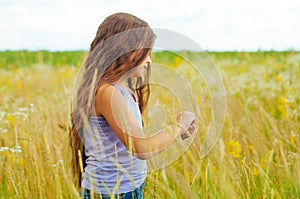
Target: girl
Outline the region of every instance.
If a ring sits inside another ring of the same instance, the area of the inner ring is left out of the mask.
[[[185,138],[185,132],[193,132],[196,127],[194,114],[190,112],[182,112],[177,115],[175,124],[169,126],[150,137],[145,136],[143,130],[142,114],[147,104],[150,92],[149,81],[151,66],[150,54],[156,37],[146,22],[130,14],[124,13],[116,13],[106,18],[99,27],[96,36],[91,44],[81,80],[74,96],[71,115],[72,129],[70,135],[72,151],[72,168],[77,186],[81,187],[80,196],[86,198],[108,198],[112,196],[117,198],[143,198],[142,191],[147,173],[146,159],[162,151],[172,142],[179,137]]]

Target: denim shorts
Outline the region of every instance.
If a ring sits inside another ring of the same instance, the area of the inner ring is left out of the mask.
[[[134,190],[130,192],[125,193],[115,194],[114,197],[116,199],[144,199],[142,191],[145,185],[145,181],[141,186]],[[79,193],[80,198],[87,199],[92,199],[92,197],[89,189],[82,188],[82,189]],[[94,193],[94,199],[110,199],[111,197],[111,195],[107,194],[100,194]]]

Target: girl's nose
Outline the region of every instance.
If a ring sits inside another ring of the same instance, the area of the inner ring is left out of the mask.
[[[152,63],[152,61],[150,57],[151,56],[148,56],[146,62],[148,63]]]

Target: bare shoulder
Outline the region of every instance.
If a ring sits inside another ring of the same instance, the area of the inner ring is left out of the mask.
[[[113,91],[114,88],[115,87],[110,84],[106,83],[102,85],[97,89],[96,100],[99,100],[103,98],[104,97],[105,97]]]
[[[97,93],[95,97],[96,114],[99,116],[100,115],[105,115],[105,112],[110,111],[111,106],[112,108],[112,103],[122,104],[122,95],[119,91],[118,93],[118,89],[112,85],[107,83],[105,83],[98,88]]]

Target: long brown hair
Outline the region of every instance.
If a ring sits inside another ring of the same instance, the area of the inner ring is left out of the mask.
[[[132,69],[141,64],[150,53],[151,53],[155,38],[155,35],[146,22],[130,14],[124,13],[117,13],[107,17],[98,28],[96,36],[92,42],[85,62],[83,71],[77,88],[75,88],[73,98],[71,110],[71,120],[72,126],[70,130],[70,145],[72,149],[72,172],[75,184],[78,189],[81,185],[82,175],[82,169],[86,166],[85,162],[86,158],[84,151],[83,141],[84,137],[83,130],[85,126],[84,119],[88,119],[93,113],[96,92],[101,85],[105,83],[111,83],[117,81],[124,75],[129,73]],[[139,77],[134,80],[130,78],[127,80],[128,86],[137,94],[139,108],[142,114],[145,109],[150,95],[149,78],[151,67],[147,67],[146,74],[144,77]]]

